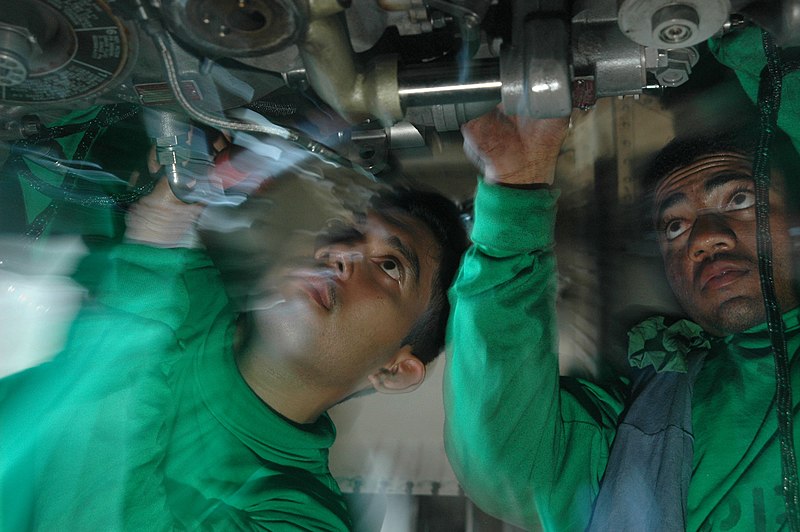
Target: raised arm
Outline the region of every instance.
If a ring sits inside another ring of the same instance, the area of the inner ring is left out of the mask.
[[[217,269],[192,235],[203,205],[179,202],[164,179],[127,211],[125,241],[112,247],[96,244],[75,275],[89,290],[87,300],[72,326],[64,350],[53,361],[0,380],[0,435],[0,452],[0,530],[174,530],[349,530],[351,521],[334,479],[321,466],[326,442],[333,439],[333,428],[323,420],[311,428],[292,426],[261,402],[239,375],[233,351],[235,321]],[[148,169],[153,176],[160,170],[152,151]],[[320,441],[319,448],[306,449],[309,440]]]
[[[586,527],[610,446],[620,402],[596,386],[559,379],[556,316],[556,264],[553,252],[553,232],[558,192],[551,189],[558,153],[567,130],[566,120],[526,120],[507,117],[496,111],[464,126],[466,152],[481,165],[485,178],[477,187],[472,247],[467,254],[450,295],[452,305],[445,384],[445,442],[450,461],[467,494],[487,512],[526,527],[542,525],[547,529],[574,530]]]

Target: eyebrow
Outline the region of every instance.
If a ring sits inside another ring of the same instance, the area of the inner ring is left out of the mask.
[[[747,181],[751,183],[752,179],[749,175],[734,173],[726,173],[714,177],[706,181],[703,186],[704,192],[707,195],[733,181]],[[683,193],[678,192],[668,196],[659,206],[656,219],[661,220],[666,211],[676,205],[688,201],[687,196]]]
[[[753,182],[752,177],[744,174],[731,173],[727,173],[713,177],[715,178],[710,179],[704,183],[704,192],[708,194],[732,181],[746,181]]]
[[[674,193],[667,197],[664,201],[660,203],[658,209],[656,219],[658,221],[662,220],[665,212],[676,205],[689,201],[687,197],[684,193]]]
[[[413,280],[416,285],[419,281],[420,263],[419,258],[416,252],[407,246],[405,244],[398,236],[394,235],[386,239],[385,241],[391,248],[395,250],[403,256],[409,264],[411,271]]]

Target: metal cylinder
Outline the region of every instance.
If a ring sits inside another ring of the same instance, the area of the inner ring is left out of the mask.
[[[434,105],[448,103],[462,103],[484,101],[500,101],[502,83],[500,79],[500,69],[498,61],[494,59],[472,61],[463,68],[456,63],[441,65],[436,64],[420,65],[402,69],[398,73],[398,82],[400,101],[403,107]]]
[[[595,98],[641,93],[646,83],[646,67],[643,47],[628,39],[622,34],[613,22],[594,24],[583,24],[573,29],[573,38],[574,44],[572,52],[573,66],[575,74],[594,78]]]
[[[501,54],[502,99],[505,111],[509,114],[544,118],[568,116],[572,108],[571,82],[569,54],[570,48],[569,33],[566,21],[558,18],[536,18],[525,21],[520,40]]]

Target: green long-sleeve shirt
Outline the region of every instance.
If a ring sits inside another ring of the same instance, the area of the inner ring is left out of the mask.
[[[475,206],[474,245],[466,256],[450,294],[452,310],[448,334],[448,356],[445,380],[445,443],[450,461],[467,494],[486,511],[530,528],[541,526],[548,530],[584,530],[588,524],[626,397],[626,384],[607,389],[583,380],[558,377],[555,260],[552,252],[556,194],[548,190],[517,190],[479,183]],[[715,341],[695,384],[692,411],[695,439],[693,472],[688,496],[689,530],[773,530],[784,526],[780,460],[773,403],[775,384],[768,338],[764,325]],[[800,349],[798,309],[784,314],[790,357]],[[792,364],[792,381],[800,382],[797,364]]]
[[[114,248],[107,260],[94,258],[84,264],[82,278],[94,279],[96,300],[84,309],[73,326],[65,351],[51,362],[0,381],[0,529],[5,530],[298,530],[348,530],[351,521],[338,487],[328,470],[328,449],[335,439],[335,428],[326,414],[309,426],[292,423],[269,408],[249,388],[237,370],[232,351],[233,318],[216,270],[200,250],[163,249],[128,244]]]

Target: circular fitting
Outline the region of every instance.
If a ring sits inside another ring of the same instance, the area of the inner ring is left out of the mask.
[[[162,9],[169,30],[186,43],[210,57],[250,57],[278,51],[292,44],[300,33],[305,21],[296,4],[290,0],[163,0]]]
[[[679,4],[674,4],[662,8],[655,13],[652,18],[652,35],[654,39],[670,46],[681,45],[687,41],[695,34],[699,32],[699,18],[696,11],[690,6]]]
[[[29,62],[33,52],[32,37],[26,29],[0,23],[0,86],[12,86],[23,82],[29,77]]]
[[[692,46],[706,40],[720,30],[728,19],[731,9],[731,0],[621,0],[618,12],[618,24],[623,34],[640,45],[664,49]]]
[[[677,86],[683,83],[688,79],[688,75],[686,72],[675,69],[664,73],[661,77],[660,81],[664,85],[672,87]]]
[[[28,69],[25,60],[18,55],[6,50],[0,50],[0,86],[7,87],[17,85],[25,81],[28,75]]]
[[[61,103],[98,94],[110,88],[128,64],[129,44],[128,28],[115,16],[104,0],[26,0],[0,12],[0,84],[3,88],[0,99],[3,104],[36,104],[57,102]],[[0,4],[10,4],[10,0],[0,0]]]

